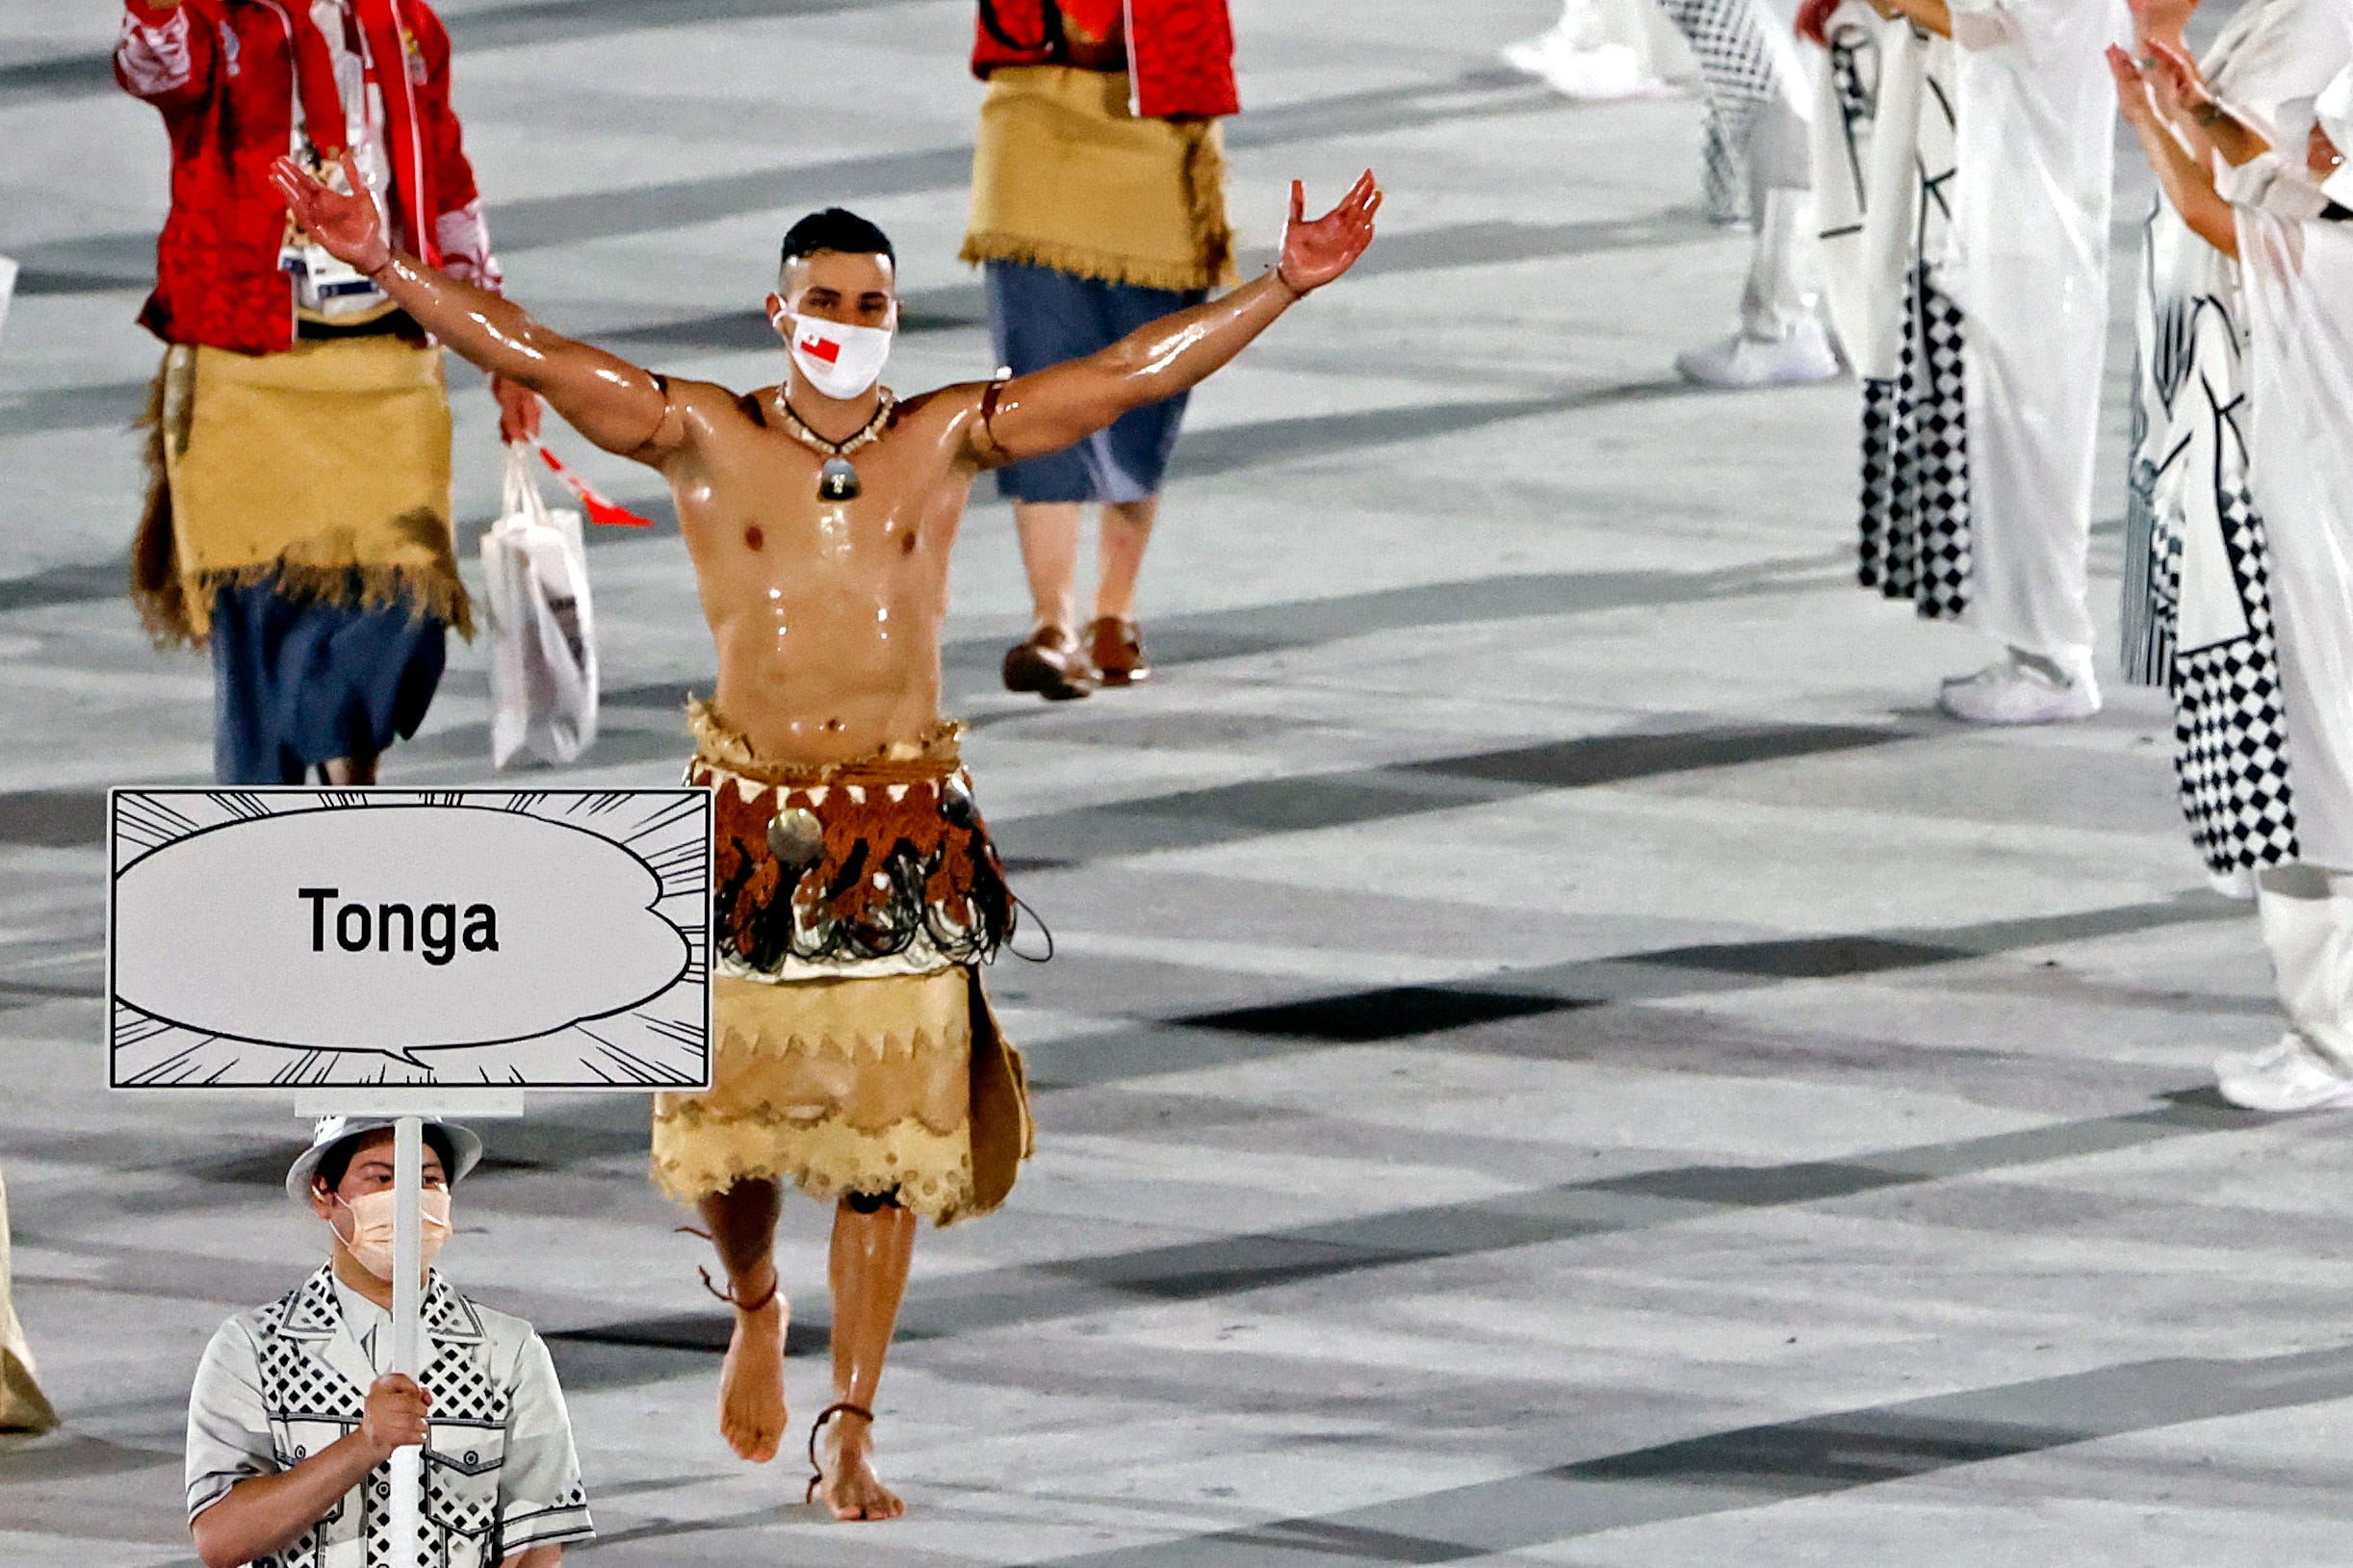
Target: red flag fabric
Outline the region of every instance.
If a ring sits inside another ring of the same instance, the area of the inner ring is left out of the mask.
[[[651,520],[631,511],[604,498],[571,471],[543,445],[537,445],[535,449],[545,464],[564,486],[580,500],[591,525],[649,527],[654,526]]]

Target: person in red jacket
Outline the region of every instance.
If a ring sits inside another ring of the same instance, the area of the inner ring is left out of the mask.
[[[170,208],[158,246],[158,279],[139,320],[168,346],[150,411],[150,494],[134,553],[134,599],[158,644],[209,645],[218,677],[216,772],[223,784],[371,783],[392,739],[414,734],[439,681],[448,627],[471,634],[470,607],[455,567],[450,502],[450,416],[438,347],[377,286],[337,261],[295,225],[269,171],[281,156],[338,177],[345,150],[401,244],[487,288],[501,282],[450,94],[450,43],[442,22],[423,0],[126,0],[113,66],[120,87],[160,110],[171,150]],[[535,437],[539,405],[526,390],[494,381],[507,440]]]
[[[980,0],[972,70],[989,84],[980,113],[970,223],[962,258],[983,266],[996,360],[1015,375],[1082,357],[1202,299],[1233,277],[1218,119],[1238,110],[1227,0]],[[1134,411],[1070,450],[1001,470],[998,489],[1013,502],[1035,609],[1031,634],[1004,656],[1006,686],[1059,701],[1150,677],[1135,607],[1138,576],[1186,400],[1181,396]],[[1100,505],[1100,561],[1094,617],[1080,636],[1075,583],[1083,505]]]

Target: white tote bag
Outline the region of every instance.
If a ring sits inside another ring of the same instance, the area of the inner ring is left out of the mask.
[[[530,467],[531,447],[512,443],[507,447],[503,514],[480,541],[490,613],[491,745],[494,767],[504,770],[519,759],[559,764],[576,759],[595,739],[598,706],[598,666],[589,583],[580,513],[548,507]]]

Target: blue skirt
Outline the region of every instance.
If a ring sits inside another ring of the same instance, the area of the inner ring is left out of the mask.
[[[1205,292],[1162,290],[1085,278],[1044,266],[994,260],[986,263],[985,281],[993,341],[998,363],[1020,376],[1096,352],[1157,320],[1202,301]],[[1001,469],[996,476],[1000,496],[1021,502],[1137,502],[1158,494],[1179,429],[1187,397],[1182,394],[1129,412],[1110,426],[1059,452]]]
[[[215,602],[210,644],[217,677],[216,773],[222,784],[299,784],[321,764],[338,758],[377,757],[420,727],[446,664],[446,627],[441,621],[419,614],[407,600],[371,607],[288,599],[273,578],[253,585],[221,588]]]

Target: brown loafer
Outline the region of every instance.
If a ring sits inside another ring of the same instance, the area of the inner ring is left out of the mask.
[[[1097,687],[1097,672],[1080,651],[1074,636],[1060,627],[1045,627],[1008,651],[1002,664],[1002,681],[1009,691],[1037,694],[1048,701],[1065,701],[1088,696]]]
[[[1127,685],[1147,681],[1153,673],[1146,655],[1137,622],[1105,616],[1091,623],[1089,633],[1093,661],[1104,685]]]

